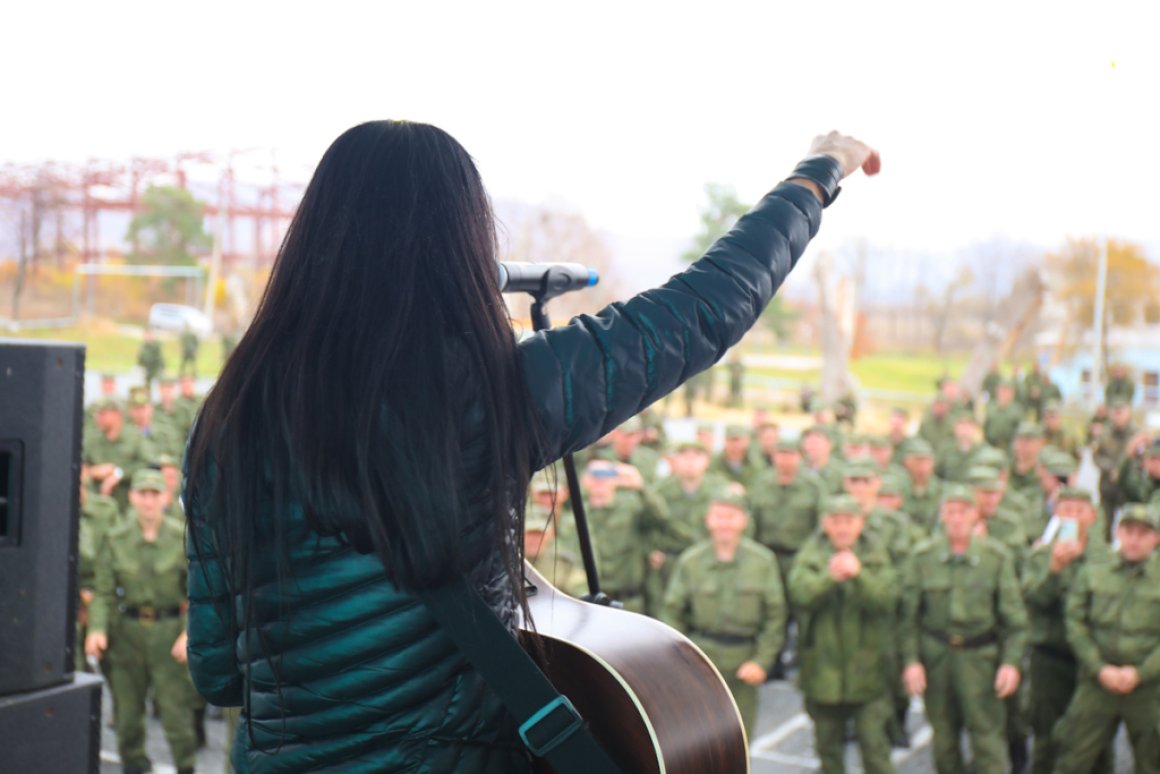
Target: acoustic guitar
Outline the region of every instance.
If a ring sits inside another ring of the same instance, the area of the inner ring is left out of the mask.
[[[576,600],[557,590],[529,565],[525,566],[534,631],[521,628],[522,638],[539,637],[547,661],[540,665],[557,690],[568,697],[600,743],[625,774],[733,774],[749,772],[748,744],[738,708],[725,682],[708,658],[689,640],[670,627],[642,615]],[[541,762],[539,771],[552,772],[546,762]],[[535,657],[535,648],[526,648]]]

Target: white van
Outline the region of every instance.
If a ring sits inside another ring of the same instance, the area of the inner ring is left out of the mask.
[[[157,303],[151,307],[148,324],[152,328],[180,333],[189,328],[201,338],[209,337],[212,333],[213,327],[209,318],[199,310],[193,307],[183,305],[166,303]]]

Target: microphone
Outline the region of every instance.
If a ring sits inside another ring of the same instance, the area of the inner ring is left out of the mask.
[[[580,264],[568,263],[502,262],[498,264],[501,293],[527,292],[544,301],[571,291],[578,290],[596,285],[599,281],[598,272]]]

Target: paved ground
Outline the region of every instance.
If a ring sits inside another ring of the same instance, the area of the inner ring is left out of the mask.
[[[778,682],[764,685],[761,695],[761,709],[755,738],[751,740],[752,774],[801,774],[820,770],[813,750],[812,727],[802,708],[800,696],[790,684]],[[899,774],[932,774],[934,770],[929,747],[930,732],[921,715],[921,704],[915,703],[910,716],[911,750],[894,750],[893,759]],[[224,722],[220,720],[207,720],[208,747],[199,751],[197,771],[202,774],[216,774],[226,771],[223,752]],[[159,721],[152,718],[149,722],[147,748],[157,774],[175,774]],[[102,735],[101,774],[118,774],[120,770],[114,733],[107,725],[110,701],[106,690],[103,705],[106,721]],[[1130,752],[1122,733],[1117,743],[1116,774],[1132,774]],[[848,747],[848,772],[855,773],[861,771],[855,746]]]

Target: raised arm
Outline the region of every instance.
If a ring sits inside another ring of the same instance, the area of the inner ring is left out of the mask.
[[[564,327],[538,333],[521,343],[523,367],[543,429],[541,465],[589,445],[617,425],[676,388],[688,378],[714,364],[753,325],[820,227],[822,202],[832,200],[840,180],[860,167],[870,174],[878,172],[878,154],[860,142],[833,133],[814,141],[813,156],[800,163],[788,180],[772,190],[698,261],[657,289],[645,291],[626,302],[612,304],[596,315],[580,315]]]

